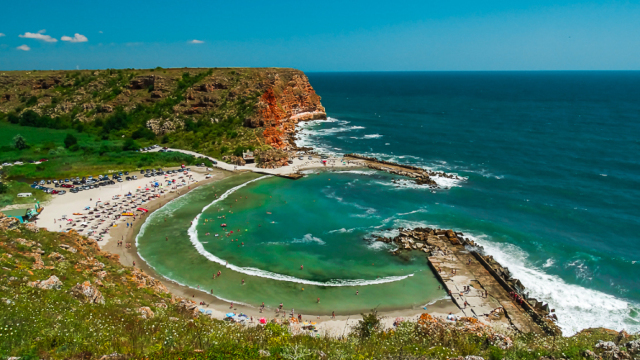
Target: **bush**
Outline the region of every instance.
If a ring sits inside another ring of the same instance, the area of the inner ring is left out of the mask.
[[[5,184],[1,182],[0,183],[0,194],[2,194],[7,193],[8,189],[8,186]]]
[[[140,148],[139,144],[133,139],[131,138],[127,138],[123,146],[123,150],[126,151],[132,151],[136,150]]]
[[[37,98],[36,96],[32,96],[26,101],[25,105],[28,107],[29,107],[33,106],[37,104]]]
[[[78,144],[75,144],[70,147],[69,146],[69,150],[73,152],[77,152],[80,148]]]
[[[77,138],[73,135],[68,133],[64,140],[64,142],[65,148],[69,148],[72,146],[77,144],[78,142]]]
[[[15,149],[21,150],[26,149],[28,146],[25,139],[19,134],[17,134],[13,139],[13,145]]]
[[[370,314],[361,314],[363,319],[359,321],[357,325],[354,327],[354,331],[357,336],[361,338],[368,338],[372,335],[381,331],[381,321],[377,314],[377,310],[374,308]]]

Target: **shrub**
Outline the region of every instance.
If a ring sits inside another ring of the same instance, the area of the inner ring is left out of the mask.
[[[136,150],[140,148],[139,144],[133,139],[131,138],[127,138],[123,146],[123,150],[126,151],[131,151]]]
[[[26,149],[28,146],[25,139],[19,134],[17,134],[13,139],[13,145],[15,149],[21,150]]]
[[[368,338],[372,335],[381,331],[381,321],[376,309],[373,309],[370,314],[361,314],[363,318],[358,323],[354,328],[354,332],[358,337],[363,338]]]

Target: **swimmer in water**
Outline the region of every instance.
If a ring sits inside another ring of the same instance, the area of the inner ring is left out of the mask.
[[[300,269],[303,270],[303,265],[301,265]]]

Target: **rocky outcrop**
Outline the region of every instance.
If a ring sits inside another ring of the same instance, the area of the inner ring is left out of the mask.
[[[75,248],[70,246],[66,244],[60,244],[60,248],[61,248],[68,251],[72,253],[76,253],[78,251]]]
[[[253,127],[261,126],[265,128],[263,135],[267,144],[277,149],[289,149],[291,145],[288,140],[290,134],[295,133],[296,124],[300,121],[319,119],[326,119],[326,112],[320,101],[320,96],[317,95],[304,74],[293,75],[292,79],[286,83],[276,74],[267,90],[261,96],[257,107],[259,116],[255,119],[244,120],[246,125]]]
[[[150,319],[154,317],[154,312],[148,307],[144,306],[137,309],[137,312],[140,313],[142,318],[145,319]]]
[[[55,252],[52,253],[47,256],[47,257],[52,260],[57,261],[64,261],[65,257],[62,254]]]
[[[146,127],[152,131],[157,135],[162,135],[166,134],[171,133],[184,126],[184,122],[182,120],[174,119],[176,120],[152,119],[146,122]]]
[[[191,317],[196,318],[199,316],[199,312],[198,305],[193,301],[185,299],[181,299],[177,305],[178,310],[185,315]]]
[[[222,160],[227,163],[235,165],[242,166],[246,165],[246,161],[241,157],[235,156],[223,156]]]
[[[45,280],[29,282],[28,286],[37,288],[45,290],[58,290],[62,288],[63,283],[59,280],[57,276],[53,275],[51,277]]]
[[[133,276],[131,280],[137,284],[139,288],[148,288],[152,290],[157,293],[169,293],[169,290],[158,280],[146,274],[144,271],[137,268],[133,268],[131,276]]]
[[[0,231],[4,231],[15,228],[20,224],[19,220],[15,218],[11,217],[7,217],[4,213],[0,213]]]
[[[103,296],[99,290],[91,285],[90,281],[86,281],[81,284],[76,284],[71,290],[71,294],[78,299],[83,302],[90,304],[104,304],[105,300]]]
[[[257,162],[257,167],[265,169],[272,169],[277,168],[288,165],[289,156],[287,152],[281,150],[271,149],[264,151],[260,150],[256,150],[255,154]]]

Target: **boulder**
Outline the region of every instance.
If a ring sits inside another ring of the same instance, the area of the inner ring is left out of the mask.
[[[78,251],[75,248],[70,246],[66,244],[61,244],[59,245],[61,248],[73,253],[75,253]]]
[[[630,353],[634,355],[640,355],[640,339],[638,339],[626,343],[623,345],[627,350]]]
[[[153,312],[150,308],[145,306],[146,307],[141,307],[136,310],[142,315],[140,316],[144,319],[150,319],[154,317],[154,313]]]
[[[63,284],[55,275],[52,275],[49,279],[38,281],[29,282],[28,285],[31,287],[33,287],[46,290],[60,290]]]
[[[64,261],[64,256],[59,253],[55,252],[54,252],[49,255],[48,254],[48,259],[49,258],[55,261]]]
[[[81,284],[76,284],[71,290],[72,295],[81,301],[91,304],[104,304],[105,300],[101,293],[98,289],[91,285],[90,281],[86,281]]]
[[[198,307],[195,302],[186,299],[182,299],[178,304],[177,306],[178,310],[179,311],[186,315],[191,317],[196,318],[199,316],[199,312]]]
[[[31,255],[35,258],[34,263],[32,267],[33,270],[37,270],[44,269],[45,267],[45,265],[42,259],[40,254],[36,253],[34,253]]]
[[[39,228],[33,223],[26,223],[24,226],[26,230],[28,230],[32,232],[37,233],[39,232]]]

